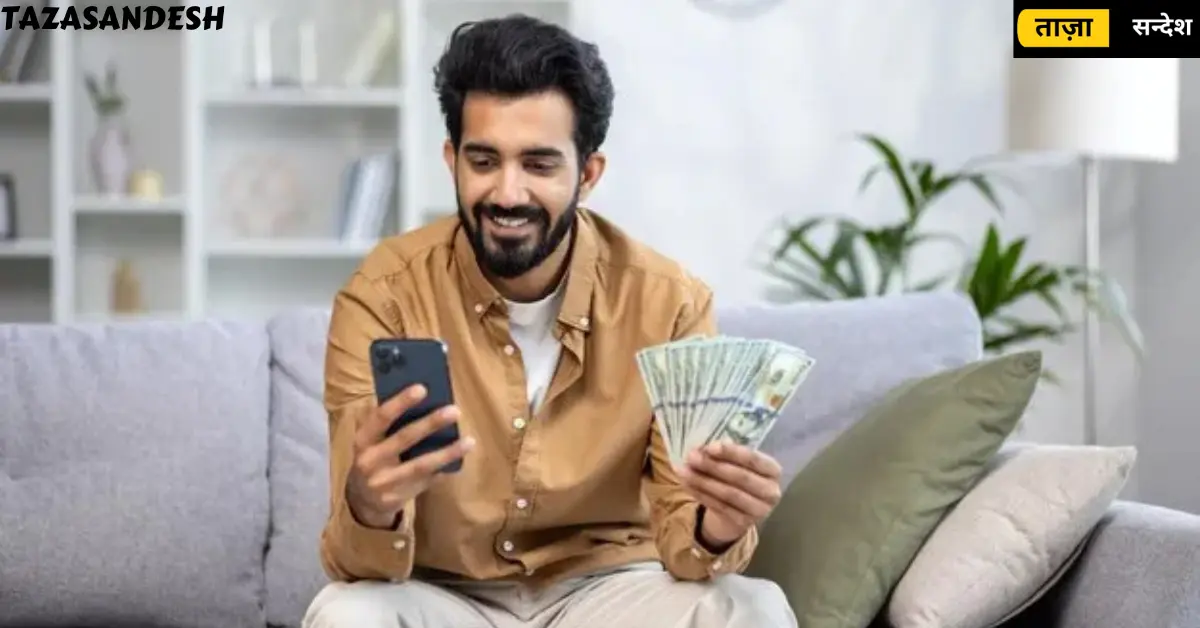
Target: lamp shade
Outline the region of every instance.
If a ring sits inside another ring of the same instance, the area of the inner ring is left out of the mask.
[[[1178,59],[1104,59],[1014,58],[1010,67],[1008,109],[1008,146],[1011,151],[1150,161],[1176,161],[1179,149],[1180,64]]]

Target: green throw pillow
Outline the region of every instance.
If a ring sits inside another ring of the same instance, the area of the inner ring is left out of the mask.
[[[945,512],[967,493],[1019,421],[1036,387],[1042,367],[1041,352],[1029,351],[981,361],[903,383],[892,390],[859,421],[818,454],[791,482],[775,512],[762,524],[760,545],[745,575],[772,580],[783,589],[803,628],[863,628],[871,624],[923,543]]]

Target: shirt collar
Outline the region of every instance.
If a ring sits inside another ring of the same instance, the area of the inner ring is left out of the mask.
[[[577,211],[577,215],[573,229],[573,241],[568,270],[564,277],[562,304],[557,319],[562,324],[581,331],[589,331],[592,325],[591,316],[592,297],[596,282],[598,249],[597,237],[587,210],[581,207]],[[459,268],[468,306],[479,319],[496,307],[504,308],[503,298],[483,273],[480,268],[466,229],[461,223],[454,238],[454,257]]]

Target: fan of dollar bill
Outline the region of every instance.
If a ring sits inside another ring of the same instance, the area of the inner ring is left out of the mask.
[[[692,449],[715,441],[731,441],[757,449],[773,427],[779,415],[805,380],[815,361],[800,349],[772,340],[719,336],[690,338],[642,349],[635,358],[655,416],[672,461],[679,465]]]

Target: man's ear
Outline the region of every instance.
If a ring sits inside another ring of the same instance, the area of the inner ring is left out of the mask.
[[[590,154],[583,164],[580,175],[579,201],[584,202],[599,182],[605,170],[606,164],[606,156],[601,152],[597,151]]]
[[[454,176],[456,159],[456,151],[452,143],[448,137],[444,142],[443,151],[444,160],[453,180]]]

